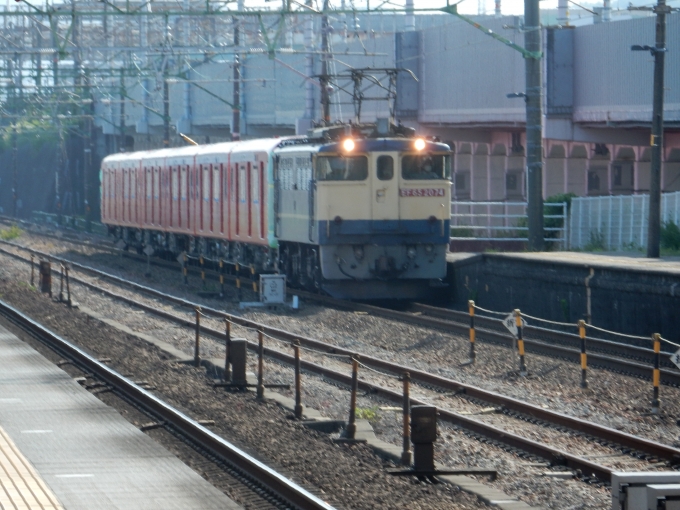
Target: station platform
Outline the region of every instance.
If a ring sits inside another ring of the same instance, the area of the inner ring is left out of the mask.
[[[543,320],[575,324],[582,319],[595,326],[626,335],[633,335],[648,338],[655,332],[676,343],[680,341],[680,315],[676,313],[680,302],[680,257],[672,256],[651,259],[635,253],[538,252],[476,253],[452,252],[447,255],[447,280],[449,292],[449,302],[458,310],[468,310],[468,299],[485,309],[508,313],[515,309]]]
[[[0,325],[0,508],[8,510],[56,509],[75,510],[142,509],[146,510],[191,509],[233,509],[242,508],[201,477],[163,447],[128,422],[115,410],[97,399],[64,372]]]
[[[671,275],[680,275],[680,256],[666,256],[656,259],[647,258],[641,253],[634,252],[628,253],[613,253],[603,252],[597,253],[585,252],[559,251],[557,252],[516,252],[494,253],[452,252],[447,254],[447,262],[451,264],[464,262],[475,257],[486,255],[506,258],[510,260],[527,261],[531,262],[560,264],[573,266],[598,268],[603,269],[616,269],[636,272],[659,273],[667,273]]]

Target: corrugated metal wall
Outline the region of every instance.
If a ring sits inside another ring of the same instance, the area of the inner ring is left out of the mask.
[[[575,97],[574,122],[637,121],[651,122],[653,71],[653,58],[650,53],[630,50],[632,44],[655,45],[655,17],[652,17],[578,27],[575,31],[574,47],[575,59]],[[680,43],[680,14],[667,15],[667,53],[665,59],[665,120],[670,121],[680,121]]]
[[[524,60],[519,52],[504,45],[459,19],[452,17],[449,23],[423,32],[422,47],[421,93],[420,122],[431,123],[458,123],[523,122],[525,117],[525,105],[521,99],[507,99],[507,93],[525,91]],[[516,31],[502,29],[503,25],[515,25],[519,21],[513,17],[495,18],[485,17],[479,21],[490,29],[523,46],[523,35]]]

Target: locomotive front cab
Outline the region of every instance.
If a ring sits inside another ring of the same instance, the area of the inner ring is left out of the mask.
[[[314,161],[316,192],[314,207],[318,221],[318,241],[321,248],[321,266],[323,277],[327,280],[429,281],[443,278],[446,272],[445,257],[448,246],[450,187],[450,158],[448,146],[422,140],[419,148],[416,140],[399,138],[347,140],[321,147]]]

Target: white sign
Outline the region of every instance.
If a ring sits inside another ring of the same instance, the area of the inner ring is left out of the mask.
[[[285,275],[274,274],[270,275],[260,275],[260,301],[263,303],[284,303],[286,295],[286,279]]]
[[[513,312],[507,316],[507,317],[503,319],[503,324],[511,333],[514,337],[518,338],[518,331],[516,323],[516,318]],[[527,323],[522,317],[521,320],[522,328],[526,327]]]
[[[670,356],[670,360],[679,368],[680,368],[680,349]]]

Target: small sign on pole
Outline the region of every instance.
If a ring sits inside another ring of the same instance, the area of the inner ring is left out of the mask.
[[[670,360],[679,368],[680,368],[680,349],[670,356]]]
[[[503,325],[509,330],[512,335],[516,338],[518,337],[518,332],[517,328],[515,315],[511,312],[508,316],[503,319]],[[527,327],[527,324],[523,317],[521,320],[522,328]]]

